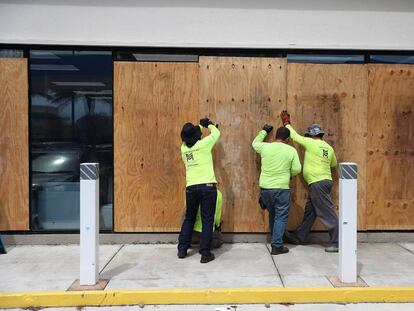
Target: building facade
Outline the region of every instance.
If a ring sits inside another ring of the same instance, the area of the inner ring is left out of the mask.
[[[222,136],[214,154],[219,187],[223,193],[223,231],[238,233],[258,233],[267,231],[267,215],[257,206],[259,160],[249,144],[264,123],[279,124],[278,114],[286,108],[291,112],[293,124],[302,133],[310,123],[320,123],[327,133],[326,139],[335,148],[339,161],[353,161],[359,165],[358,203],[358,229],[363,230],[414,230],[414,188],[410,180],[414,173],[414,4],[404,1],[313,1],[264,1],[259,4],[247,1],[115,1],[74,1],[0,1],[0,232],[76,232],[79,228],[79,165],[83,162],[98,162],[100,166],[100,223],[102,232],[178,232],[184,207],[184,170],[179,153],[181,125],[186,121],[196,122],[207,115],[219,124]],[[306,195],[306,187],[302,177],[292,179],[293,202],[288,225],[293,228],[301,221]],[[337,186],[333,197],[338,200]]]

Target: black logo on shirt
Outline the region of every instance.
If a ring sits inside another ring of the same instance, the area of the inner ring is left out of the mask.
[[[321,150],[323,151],[323,156],[324,158],[328,158],[328,150],[326,149]]]
[[[193,161],[194,160],[193,153],[186,153],[186,160],[189,161]]]

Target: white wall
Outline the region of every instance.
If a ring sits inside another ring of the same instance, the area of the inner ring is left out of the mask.
[[[55,44],[86,45],[133,46],[271,48],[376,49],[414,50],[414,1],[406,0],[312,0],[185,0],[50,0],[0,0],[0,43]]]

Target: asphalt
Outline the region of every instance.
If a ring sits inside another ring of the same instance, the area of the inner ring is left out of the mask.
[[[201,264],[197,249],[193,249],[185,259],[178,259],[176,255],[176,244],[121,244],[100,246],[100,277],[110,280],[106,289],[224,288],[259,287],[332,287],[329,277],[338,276],[338,254],[325,253],[322,245],[315,244],[303,246],[288,245],[290,253],[276,256],[270,254],[268,245],[264,243],[236,243],[232,244],[224,244],[222,248],[215,251],[216,259],[208,264]],[[79,278],[79,245],[54,245],[8,246],[8,253],[0,256],[0,292],[46,291],[67,290],[75,279]],[[414,243],[358,243],[358,275],[369,286],[414,286]]]

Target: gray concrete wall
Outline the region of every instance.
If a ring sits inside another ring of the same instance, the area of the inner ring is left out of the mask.
[[[79,234],[6,234],[1,236],[6,245],[50,245],[79,244]],[[178,234],[175,233],[171,234],[167,233],[153,234],[100,234],[100,244],[150,244],[173,243],[177,243]],[[358,234],[358,242],[382,243],[383,242],[414,242],[414,232],[362,232]],[[266,234],[224,234],[225,243],[256,243],[264,242],[268,239]],[[328,233],[320,232],[311,233],[310,242],[317,243],[324,243],[328,241]]]

